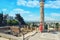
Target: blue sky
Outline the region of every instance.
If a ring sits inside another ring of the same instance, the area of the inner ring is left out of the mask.
[[[15,16],[16,13],[20,13],[22,17],[23,17],[25,21],[40,21],[40,6],[39,2],[40,4],[39,0],[0,0],[0,13],[2,10],[4,14],[9,14],[11,16]],[[60,21],[60,0],[45,0],[44,10],[44,14],[46,15],[44,15],[45,21]]]

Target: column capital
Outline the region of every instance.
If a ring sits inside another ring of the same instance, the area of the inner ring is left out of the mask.
[[[40,7],[44,7],[44,2],[40,2]]]

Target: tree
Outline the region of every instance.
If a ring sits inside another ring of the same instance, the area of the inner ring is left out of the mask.
[[[59,23],[54,24],[56,25],[57,31],[59,27]]]
[[[3,13],[0,13],[0,26],[2,26],[3,18]]]
[[[18,25],[18,21],[14,19],[12,21],[12,25]]]
[[[21,30],[20,28],[23,26],[20,25],[25,25],[24,19],[19,15],[21,14],[16,14],[16,17],[14,17],[18,20],[19,24],[19,32],[20,34]]]
[[[45,28],[47,31],[48,27],[48,24],[45,24]]]
[[[19,15],[21,14],[16,14],[16,18],[18,21],[20,26],[21,25],[26,25],[26,22],[25,24],[24,19]]]
[[[10,26],[12,26],[12,20],[7,20],[7,24]]]
[[[18,25],[18,21],[14,19],[12,20],[7,20],[8,25],[10,26],[14,25]]]
[[[6,26],[7,24],[7,20],[8,14],[4,15],[3,16],[3,25]]]

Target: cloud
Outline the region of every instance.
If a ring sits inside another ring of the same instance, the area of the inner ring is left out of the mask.
[[[60,13],[50,13],[48,16],[48,12],[47,15],[46,13],[44,17],[45,21],[59,21],[60,19]],[[28,17],[24,19],[26,20],[31,21],[40,21],[40,16],[35,15],[31,14],[27,16]]]
[[[30,0],[29,1],[23,0],[17,0],[17,5],[21,6],[22,4],[22,6],[33,7],[39,7],[39,1],[37,0],[32,0],[34,1]]]
[[[7,9],[2,9],[2,11],[7,11]]]
[[[31,13],[28,11],[26,11],[22,9],[18,8],[14,9],[13,8],[13,12],[18,13]]]
[[[60,13],[51,13],[48,15],[49,14],[45,15],[45,21],[59,21],[60,19]]]
[[[40,17],[36,15],[30,14],[26,16],[23,18],[27,21],[31,21],[38,22],[40,21]]]
[[[37,17],[28,17],[24,19],[28,21],[32,21],[39,22],[40,20],[40,19],[37,15]]]
[[[16,9],[11,10],[9,14],[11,15],[9,16],[14,16],[12,15],[16,16],[14,15],[18,13],[23,14],[29,14],[30,12],[31,11],[27,11],[19,8],[14,8]]]
[[[7,8],[3,8],[5,9],[2,9],[3,14],[7,14],[8,13],[8,9]]]
[[[55,18],[47,16],[45,16],[45,21],[55,21]]]
[[[31,15],[28,16],[33,17],[32,13]]]
[[[45,4],[45,8],[60,8],[60,0],[55,0],[57,1],[49,1],[46,3]]]
[[[22,17],[23,17],[25,21],[38,21],[36,22],[40,21],[40,17],[36,15],[35,16],[32,12],[24,10],[25,9],[16,8],[10,11],[7,9],[9,12],[8,11],[10,17],[11,16],[15,17],[15,14],[20,13]],[[2,9],[5,11],[6,11],[6,9]]]
[[[17,4],[18,6],[22,6],[33,7],[40,7],[40,2],[37,0],[32,0],[34,1],[30,0],[26,1],[27,0],[17,0]],[[45,8],[60,8],[60,0],[56,0],[54,1],[48,0],[50,1],[46,1],[45,6]]]
[[[58,17],[60,17],[60,13],[51,13],[51,16]]]
[[[17,5],[22,5],[24,6],[28,3],[24,0],[17,0]]]

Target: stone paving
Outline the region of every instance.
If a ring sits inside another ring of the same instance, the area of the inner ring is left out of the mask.
[[[37,33],[36,35],[29,37],[29,40],[60,40],[60,32],[54,32],[56,33],[50,32],[52,33]]]

